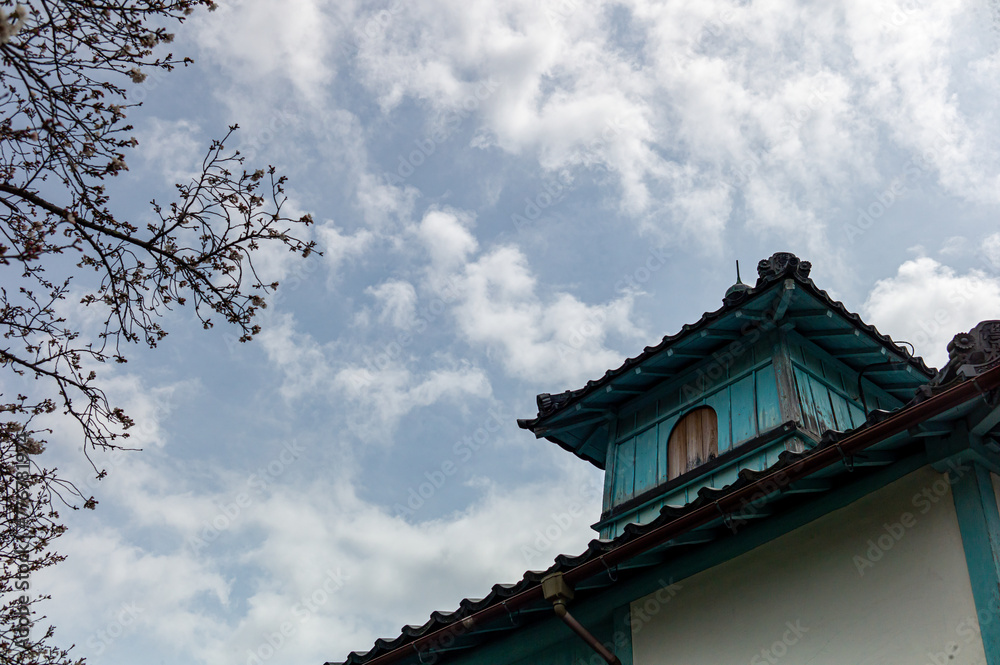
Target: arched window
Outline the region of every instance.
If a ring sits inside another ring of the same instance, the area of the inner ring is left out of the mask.
[[[671,432],[668,444],[668,458],[667,462],[668,480],[671,480],[692,469],[716,457],[718,453],[718,428],[717,415],[711,407],[704,406],[692,410],[679,420]]]

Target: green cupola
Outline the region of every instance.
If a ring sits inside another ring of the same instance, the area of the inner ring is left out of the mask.
[[[695,499],[701,488],[721,488],[734,482],[743,470],[760,471],[774,464],[783,451],[801,452],[817,445],[824,432],[853,430],[881,411],[892,410],[912,400],[916,389],[934,377],[933,370],[817,287],[809,277],[811,264],[783,251],[759,262],[757,283],[752,288],[739,280],[726,291],[721,309],[710,312],[580,389],[537,396],[538,415],[518,424],[605,470],[603,513],[595,527],[604,538],[620,535],[628,523],[644,523],[656,518],[665,506],[683,506]]]

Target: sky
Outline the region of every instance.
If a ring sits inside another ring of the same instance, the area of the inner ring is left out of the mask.
[[[720,305],[740,260],[744,282],[753,282],[756,262],[782,250],[812,262],[815,283],[894,339],[910,342],[932,367],[944,364],[950,337],[1000,313],[1000,5],[986,0],[605,2],[600,0],[387,0],[223,0],[217,12],[192,15],[169,48],[196,64],[129,88],[138,147],[111,191],[120,215],[140,222],[196,169],[210,141],[236,122],[242,127],[228,146],[289,176],[287,212],[316,218],[309,232],[323,254],[304,259],[265,249],[261,268],[281,285],[262,317],[263,333],[248,345],[221,325],[206,332],[183,307],[165,319],[169,335],[155,350],[131,349],[127,365],[100,368],[99,381],[137,422],[131,441],[143,451],[94,456],[108,477],[96,482],[71,424],[57,419],[45,461],[100,501],[96,511],[62,511],[68,531],[57,543],[67,560],[37,576],[32,586],[53,596],[44,609],[60,643],[94,664],[313,664],[340,660],[458,603],[585,548],[600,513],[600,470],[515,425],[536,414],[535,394],[577,388]],[[67,303],[68,312],[88,326],[94,318]]]

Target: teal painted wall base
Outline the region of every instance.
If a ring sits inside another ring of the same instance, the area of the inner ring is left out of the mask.
[[[978,619],[978,627],[969,621],[960,628],[959,635],[971,640],[978,629],[981,636],[988,665],[1000,665],[1000,515],[988,471],[977,464],[970,462],[959,462],[948,472],[952,485],[952,492],[959,523]]]

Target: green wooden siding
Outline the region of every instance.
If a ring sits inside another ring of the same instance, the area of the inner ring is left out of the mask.
[[[754,388],[755,380],[755,372],[737,381],[729,386],[730,410],[732,425],[732,437],[735,444],[757,436],[758,432],[756,417],[756,397]]]
[[[639,494],[653,488],[657,485],[658,454],[658,445],[657,428],[654,426],[638,434],[635,439],[635,467],[634,494]]]
[[[768,431],[781,423],[780,405],[774,368],[771,363],[757,370],[755,383],[758,431]]]
[[[866,405],[862,404],[857,372],[788,326],[760,338],[754,346],[719,353],[704,358],[678,378],[666,381],[634,399],[618,415],[609,434],[604,512],[668,482],[670,477],[668,440],[679,419],[698,407],[707,406],[715,411],[718,428],[717,454],[725,454],[791,420],[807,431],[798,435],[793,429],[743,456],[736,455],[730,461],[619,515],[598,527],[602,537],[620,536],[626,524],[653,520],[664,505],[681,506],[693,501],[702,487],[722,488],[735,482],[741,469],[760,471],[776,463],[782,450],[806,450],[825,430],[851,430],[865,424],[864,408],[892,410],[902,405],[901,401],[873,383],[868,375],[862,380]],[[872,365],[878,364],[880,354],[872,353]]]
[[[730,464],[716,469],[642,505],[617,517],[608,524],[602,525],[599,530],[602,538],[611,538],[622,534],[627,523],[648,523],[658,516],[663,506],[680,507],[696,499],[698,490],[703,487],[721,488],[730,485],[737,480],[739,471],[745,469],[760,471],[776,463],[781,452],[790,449],[801,449],[805,442],[795,434],[781,438],[762,448],[755,450]]]
[[[703,403],[713,409],[717,415],[718,433],[718,450],[720,454],[732,448],[732,436],[730,412],[730,395],[728,390],[721,390],[705,398]],[[668,438],[673,428],[663,433]],[[679,419],[681,413],[677,413],[674,422]],[[684,410],[689,412],[693,408],[688,408]]]
[[[863,424],[865,417],[857,386],[857,373],[791,330],[760,339],[756,345],[738,354],[706,358],[680,379],[666,383],[633,401],[618,417],[609,454],[605,511],[669,481],[667,443],[676,423],[685,414],[703,405],[714,409],[718,424],[718,454],[723,454],[801,415],[801,426],[817,435],[827,430],[850,430]],[[760,471],[777,462],[778,456],[791,443],[783,439],[709,473],[618,519],[607,535],[617,535],[625,523],[653,519],[663,505],[683,505],[695,499],[700,487],[723,487],[735,481],[741,468]],[[864,387],[868,408],[894,409],[901,403],[865,378]],[[776,371],[775,353],[780,360],[783,375]],[[783,413],[781,384],[787,386]],[[808,445],[804,440],[795,442],[798,450]]]
[[[709,406],[715,411],[718,421],[718,453],[722,454],[780,424],[780,419],[774,368],[768,360],[756,366],[752,366],[730,382],[693,397],[688,385],[688,399],[684,401],[681,387],[629,414],[624,414],[617,425],[621,435],[615,447],[612,490],[612,505],[617,505],[667,481],[668,473],[667,442],[676,422],[684,414],[700,406]]]
[[[825,358],[823,353],[807,344],[794,342],[787,344],[792,363],[796,389],[802,412],[803,425],[819,435],[828,429],[844,431],[860,426],[866,420],[857,386],[857,375],[845,366],[829,358]],[[889,410],[899,407],[902,403],[866,379],[863,382],[868,408]]]
[[[616,448],[613,491],[614,504],[621,503],[634,495],[635,462],[635,438],[632,437],[620,443]]]
[[[658,465],[658,473],[657,477],[658,485],[667,482],[668,476],[668,471],[666,463],[668,453],[667,451],[670,433],[681,415],[677,413],[660,422],[657,428],[657,460],[664,460],[663,464]]]

